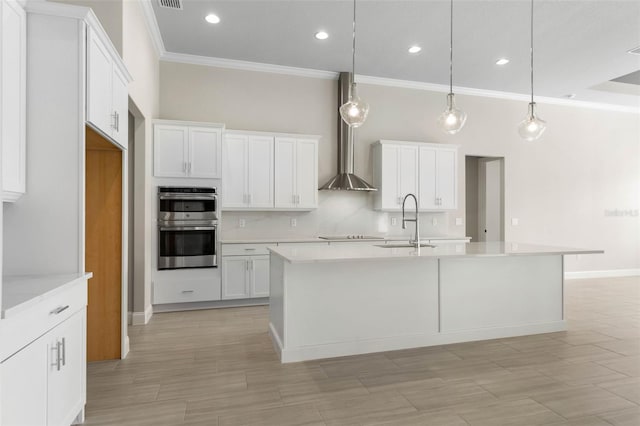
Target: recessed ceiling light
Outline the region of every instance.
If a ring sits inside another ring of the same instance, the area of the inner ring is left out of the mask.
[[[572,94],[568,94],[564,95],[565,98],[569,99],[573,99],[577,96],[576,95],[575,93],[570,93]]]
[[[413,46],[411,46],[408,50],[408,52],[413,54],[418,53],[423,49],[419,46],[415,45]]]
[[[329,36],[330,35],[326,32],[324,31],[320,31],[315,34],[315,38],[319,40],[324,40],[328,38]]]
[[[220,18],[216,15],[214,14],[210,14],[205,17],[205,19],[206,21],[212,24],[216,24],[220,22]]]
[[[496,65],[505,65],[509,63],[510,62],[509,59],[503,58],[501,58],[496,61]]]

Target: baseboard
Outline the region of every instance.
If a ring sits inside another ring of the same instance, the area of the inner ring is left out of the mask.
[[[275,328],[271,322],[269,324],[269,332],[274,348],[278,354],[279,357],[282,357],[283,347],[282,341]]]
[[[565,320],[544,323],[505,327],[500,327],[444,333],[419,334],[343,342],[287,348],[283,347],[278,335],[270,324],[270,334],[276,350],[280,352],[281,363],[287,363],[354,355],[395,350],[444,345],[448,344],[538,334],[562,331],[568,329]]]
[[[246,299],[223,300],[215,301],[195,302],[160,304],[153,305],[153,309],[155,313],[197,310],[223,308],[268,305],[269,303],[269,297],[264,298]]]
[[[123,354],[122,352],[121,357],[123,360],[128,354],[130,350],[130,340],[128,334],[125,338]]]
[[[132,312],[131,325],[146,325],[152,317],[153,313],[153,307],[150,305],[146,307],[144,312]]]
[[[635,269],[615,269],[611,270],[589,271],[585,271],[565,272],[564,276],[566,280],[567,279],[575,279],[596,278],[617,277],[640,276],[640,267]]]

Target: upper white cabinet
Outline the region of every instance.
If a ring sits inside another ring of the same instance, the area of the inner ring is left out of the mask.
[[[158,120],[154,122],[154,176],[160,177],[221,178],[221,137],[223,126],[218,124],[193,123]]]
[[[93,28],[88,28],[87,35],[87,121],[100,131],[123,147],[127,149],[128,124],[128,91],[127,86],[129,80],[119,58],[115,58],[105,42],[101,39]]]
[[[288,137],[275,137],[275,208],[292,209],[311,209],[317,207],[318,199],[317,184],[318,180],[317,139],[300,139]]]
[[[448,210],[457,208],[457,147],[449,145],[394,141],[379,141],[374,146],[374,182],[378,189],[374,205],[377,210],[393,211],[401,209],[403,198],[409,193],[415,194],[419,201],[419,211],[437,211]]]
[[[14,0],[1,0],[0,5],[0,12],[2,24],[0,28],[0,99],[0,139],[2,147],[2,201],[15,201],[25,192],[26,170],[26,14],[18,2]]]
[[[227,131],[224,138],[223,149],[223,191],[222,208],[226,210],[309,210],[317,207],[317,182],[318,178],[317,151],[318,137],[257,132]]]
[[[222,180],[223,192],[222,207],[227,210],[256,209],[261,210],[273,208],[274,204],[274,140],[273,136],[226,133],[223,144],[223,176]]]
[[[419,181],[420,192],[419,196],[420,210],[445,210],[457,208],[457,148],[444,148],[429,146],[421,146],[419,149],[419,162],[420,166]]]

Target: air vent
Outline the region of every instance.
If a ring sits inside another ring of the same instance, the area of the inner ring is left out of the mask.
[[[640,55],[640,46],[637,47],[627,51],[628,53],[633,54]]]
[[[182,0],[159,0],[159,3],[160,7],[172,9],[181,10],[183,9]]]

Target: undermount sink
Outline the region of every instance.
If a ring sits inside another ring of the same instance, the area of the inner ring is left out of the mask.
[[[403,243],[401,244],[393,244],[377,245],[377,247],[386,248],[416,248],[415,244]],[[419,247],[425,247],[434,248],[437,246],[431,244],[421,243]]]

